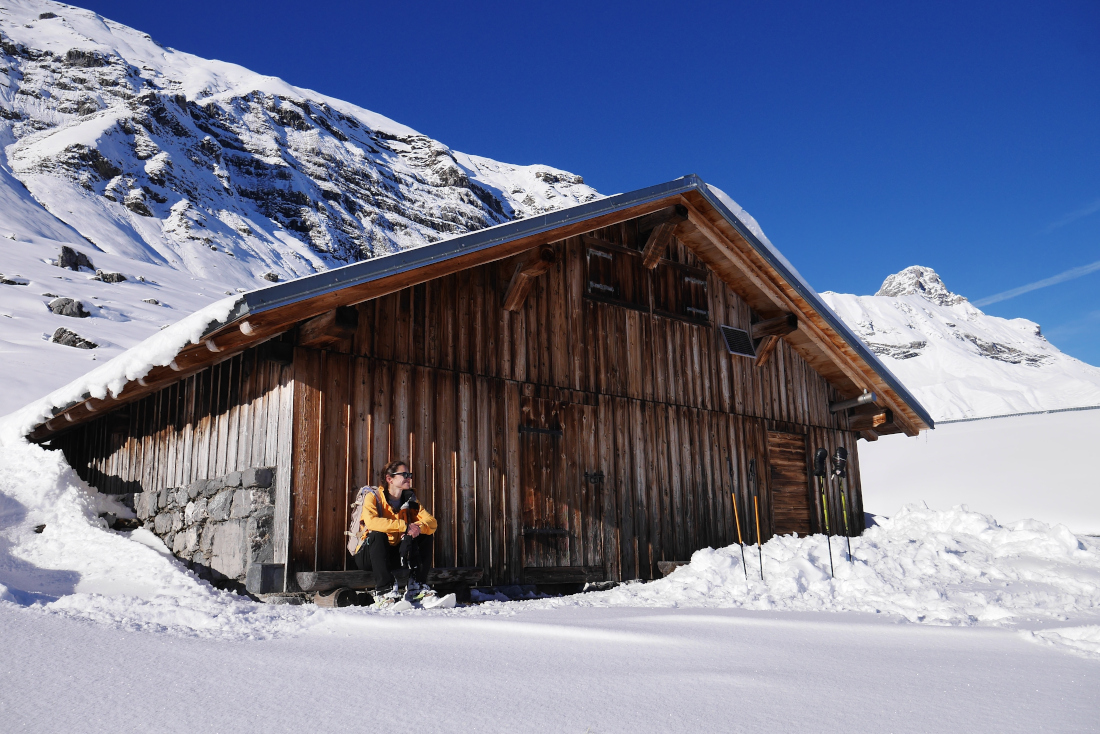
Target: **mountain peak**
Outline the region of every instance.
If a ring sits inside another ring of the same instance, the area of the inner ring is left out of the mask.
[[[954,305],[966,301],[965,297],[950,292],[936,272],[930,268],[916,265],[906,268],[898,273],[888,276],[875,296],[890,296],[919,295],[936,304],[946,306]]]

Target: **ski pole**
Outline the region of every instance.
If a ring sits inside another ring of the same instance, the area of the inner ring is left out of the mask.
[[[732,462],[727,455],[727,463],[731,481],[731,497],[733,502],[733,506],[735,514],[735,520],[737,527],[738,542],[741,550],[743,570],[747,582],[747,565],[745,559],[741,529],[739,517],[737,496],[734,487],[734,476],[732,466]]]
[[[822,448],[818,448],[814,455],[813,468],[814,466],[814,476],[817,477],[822,499],[822,507],[824,515],[824,527],[828,546],[830,561],[830,571],[831,577],[835,577],[831,547],[831,541],[828,514],[827,499],[825,487],[826,462],[828,455],[826,449]]]
[[[848,555],[849,562],[851,562],[850,534],[846,504],[845,484],[844,479],[846,475],[847,451],[845,447],[841,446],[837,448],[833,458],[833,469],[838,481],[841,497],[845,531],[847,541]]]
[[[758,496],[756,481],[756,466],[755,459],[750,459],[749,464],[749,480],[752,488],[756,523],[756,537],[758,548],[758,552],[760,567],[760,575],[762,581],[764,578],[762,560],[762,551],[760,527],[759,515]]]

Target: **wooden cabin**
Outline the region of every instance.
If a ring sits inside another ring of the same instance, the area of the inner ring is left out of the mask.
[[[257,466],[275,467],[270,558],[257,559],[284,569],[291,589],[295,572],[335,572],[355,567],[345,548],[350,500],[392,458],[408,457],[419,497],[440,521],[434,548],[436,567],[479,567],[482,584],[551,583],[655,578],[661,561],[687,561],[696,549],[736,543],[756,541],[755,491],[760,535],[823,533],[823,499],[812,476],[811,453],[845,446],[851,459],[845,491],[851,534],[864,530],[857,440],[901,431],[911,436],[934,425],[926,411],[775,250],[736,216],[733,204],[693,175],[671,182],[245,293],[229,318],[210,324],[204,337],[114,396],[60,406],[30,436],[62,449],[79,475],[106,493],[144,492],[154,507],[159,493]],[[832,534],[842,533],[840,482],[830,480],[826,492]]]

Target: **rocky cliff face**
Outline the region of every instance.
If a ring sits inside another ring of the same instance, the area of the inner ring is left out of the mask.
[[[1039,325],[1025,319],[1004,319],[985,314],[960,295],[951,292],[932,268],[913,266],[888,277],[876,295],[867,297],[823,292],[824,299],[938,419],[964,418],[1100,404],[1100,370],[1062,353],[1043,337]]]
[[[43,342],[70,320],[49,313],[47,293],[84,302],[91,313],[78,330],[98,345],[91,358],[106,358],[224,293],[245,290],[598,198],[580,176],[542,165],[516,166],[458,152],[412,129],[364,109],[239,67],[162,47],[149,36],[85,10],[42,0],[10,0],[0,13],[0,238],[9,240],[0,251],[0,301],[0,364],[21,374],[40,361],[50,362],[40,387],[31,374],[21,378],[35,396],[87,370],[87,351],[75,363],[72,348]],[[90,284],[91,272],[52,268],[62,246],[71,247],[97,265],[125,275],[127,282]]]
[[[443,144],[366,110],[230,65],[163,48],[146,35],[83,10],[46,2],[11,2],[0,20],[0,129],[11,170],[41,204],[105,251],[136,255],[202,272],[232,256],[292,276],[421,244],[597,197],[579,176],[542,166],[518,167],[456,153]]]

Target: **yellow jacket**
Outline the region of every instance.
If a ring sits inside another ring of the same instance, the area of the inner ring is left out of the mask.
[[[413,520],[411,510],[401,510],[395,513],[386,499],[379,501],[379,494],[386,497],[386,488],[378,487],[376,491],[372,491],[364,498],[359,525],[359,537],[361,542],[369,532],[379,531],[387,534],[389,545],[397,545],[411,523],[420,526],[421,533],[429,535],[433,534],[437,527],[437,520],[422,506]],[[402,504],[413,494],[412,490],[405,490],[402,494]]]

